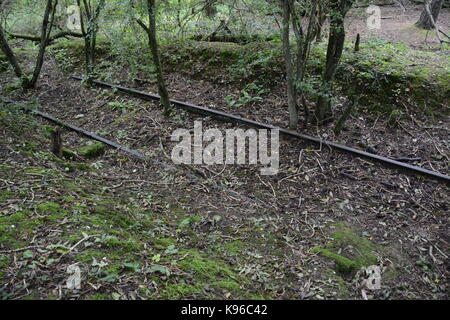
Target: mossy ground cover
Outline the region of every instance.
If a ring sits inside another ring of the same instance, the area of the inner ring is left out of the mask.
[[[402,104],[414,105],[420,111],[432,115],[434,112],[447,115],[449,111],[448,106],[450,99],[450,59],[444,55],[431,52],[414,50],[401,43],[390,43],[376,39],[372,39],[361,45],[361,52],[352,52],[352,45],[347,45],[347,53],[343,57],[337,76],[342,82],[352,83],[351,87],[343,91],[347,93],[354,92],[362,92],[362,102],[373,106],[374,110],[386,111],[390,112],[396,108],[403,109]]]

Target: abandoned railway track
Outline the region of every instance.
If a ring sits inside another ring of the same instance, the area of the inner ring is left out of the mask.
[[[347,153],[357,157],[364,158],[391,168],[398,169],[402,171],[427,177],[444,183],[450,186],[450,176],[446,175],[442,173],[430,170],[392,159],[386,157],[350,147],[335,142],[324,140],[320,138],[307,135],[283,128],[255,121],[221,111],[199,106],[185,102],[171,99],[172,104],[178,108],[193,113],[210,117],[216,120],[224,122],[240,123],[246,126],[270,130],[273,129],[278,130],[283,135],[308,142],[312,144],[323,146],[327,146],[338,151]],[[93,80],[93,84],[105,88],[115,89],[118,91],[149,101],[160,101],[159,95],[151,94],[130,88],[97,80]],[[84,78],[77,76],[71,76],[72,79],[82,81]]]
[[[20,103],[1,98],[0,102],[7,104],[12,104],[25,111],[31,113],[56,124],[86,137],[92,140],[96,140],[116,149],[120,150],[130,155],[134,158],[140,161],[146,161],[160,166],[166,170],[181,171],[181,170],[169,164],[150,158],[143,154],[137,151],[124,146],[76,126],[65,122],[49,114],[28,107]],[[233,190],[221,186],[209,180],[209,185],[213,188],[227,193],[237,198],[256,204],[261,204],[259,200],[254,199],[241,194]],[[194,181],[201,181],[202,179],[195,175],[189,173],[185,176]]]

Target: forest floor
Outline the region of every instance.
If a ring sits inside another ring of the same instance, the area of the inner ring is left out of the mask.
[[[354,40],[359,32],[362,39],[367,39],[373,37],[380,38],[388,41],[404,43],[415,49],[424,50],[436,50],[439,46],[439,41],[435,34],[434,30],[427,31],[418,29],[414,25],[418,20],[423,9],[423,5],[406,5],[405,10],[399,6],[384,6],[380,7],[382,20],[380,29],[371,29],[367,28],[366,21],[368,15],[365,8],[354,9],[350,12],[346,27],[348,37]],[[438,24],[441,30],[448,34],[450,33],[450,9],[444,7],[438,20]]]
[[[52,155],[48,123],[19,112],[10,106],[2,104],[0,111],[0,297],[12,299],[40,298],[111,299],[246,299],[448,299],[450,225],[448,212],[449,188],[443,184],[383,167],[355,157],[282,137],[280,149],[280,172],[274,176],[261,176],[259,166],[177,166],[175,171],[153,163],[135,161],[123,152],[111,149],[95,159],[59,159]],[[17,101],[26,101],[59,118],[148,155],[151,159],[171,164],[172,132],[179,128],[192,129],[195,120],[203,120],[204,128],[230,129],[236,126],[180,112],[171,117],[163,117],[157,104],[121,95],[111,90],[88,88],[71,79],[59,57],[52,55],[45,64],[38,88],[26,94],[14,89],[11,69],[0,74],[1,94]],[[415,101],[401,100],[403,116],[392,119],[392,112],[376,112],[364,105],[353,114],[343,133],[336,138],[330,126],[323,128],[304,127],[303,131],[352,146],[372,150],[385,156],[421,158],[414,164],[449,174],[448,100],[438,104],[432,116],[416,106]],[[229,95],[238,100],[243,85],[204,78],[195,73],[170,71],[167,82],[172,98],[233,113],[260,121],[284,126],[287,118],[283,83],[260,94],[263,99],[233,106],[226,102]],[[150,82],[138,85],[127,77],[127,66],[103,71],[118,82],[154,93],[157,87]],[[382,269],[381,290],[369,290],[362,284],[366,276],[359,268],[377,264]],[[67,290],[68,267],[74,263],[81,269],[81,290]],[[65,130],[63,137],[65,147],[75,152],[88,143],[86,139]],[[223,190],[229,189],[253,200],[245,200]],[[24,51],[22,60],[32,64],[28,51]],[[437,73],[433,62],[428,60],[427,66]],[[436,60],[445,63],[447,57],[437,55]],[[210,66],[199,62],[191,68]]]

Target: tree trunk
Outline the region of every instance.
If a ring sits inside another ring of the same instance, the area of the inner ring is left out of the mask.
[[[360,34],[358,33],[356,38],[354,50],[355,52],[359,52],[360,50]]]
[[[297,98],[295,89],[294,84],[294,74],[292,60],[289,35],[290,37],[290,21],[291,9],[290,0],[280,0],[282,8],[283,14],[282,31],[283,49],[283,53],[285,62],[286,74],[287,87],[288,99],[288,107],[290,118],[289,125],[290,129],[296,129],[298,125],[298,113]]]
[[[20,66],[14,53],[10,47],[6,39],[1,23],[0,25],[0,45],[1,49],[5,55],[12,67],[16,76],[20,79],[22,87],[28,87],[28,83],[29,81],[25,74],[23,72]]]
[[[55,12],[58,0],[47,0],[47,3],[44,15],[43,22],[41,30],[41,38],[39,50],[35,66],[31,80],[28,77],[22,70],[15,56],[6,39],[2,26],[0,24],[0,46],[2,50],[6,56],[12,67],[17,77],[20,79],[22,88],[27,89],[35,87],[40,73],[42,68],[45,52],[48,43],[54,20]],[[50,14],[52,19],[49,21]]]
[[[159,94],[161,98],[161,103],[164,109],[164,115],[168,116],[172,112],[169,96],[163,75],[163,72],[161,64],[160,59],[157,40],[156,33],[156,9],[155,0],[147,0],[148,5],[149,25],[147,29],[149,44],[153,60],[155,66],[158,85]]]
[[[85,61],[85,67],[86,73],[88,80],[88,85],[90,80],[89,77],[90,71],[89,62],[90,52],[89,54],[90,43],[87,34],[84,21],[81,2],[80,0],[77,0],[77,5],[79,9],[80,15],[80,25],[81,33],[83,37],[84,41],[84,45],[85,51],[84,49]],[[89,19],[88,13],[89,11],[87,5],[86,7],[86,2],[83,1],[83,3],[87,17],[88,21]]]
[[[325,70],[323,75],[321,93],[318,99],[316,107],[316,117],[318,124],[320,124],[332,117],[331,99],[332,91],[332,84],[334,80],[336,72],[338,66],[344,49],[345,33],[345,27],[344,22],[346,14],[353,4],[354,0],[331,0],[330,3],[331,10],[330,19],[330,33],[328,45]]]
[[[95,53],[96,43],[98,28],[98,20],[101,11],[105,5],[105,0],[99,0],[95,8],[94,4],[89,1],[85,0],[82,1],[84,11],[86,18],[87,25],[86,25],[81,8],[81,1],[77,0],[77,4],[80,10],[80,22],[81,32],[84,38],[85,48],[85,55],[86,77],[86,84],[90,85],[94,76],[95,66]]]
[[[424,8],[419,19],[416,23],[416,26],[423,29],[430,30],[434,28],[434,26],[431,18],[426,8]],[[433,18],[435,22],[437,22],[442,6],[443,6],[444,0],[432,0],[430,5],[430,0],[426,0],[425,3],[425,7],[428,3]]]
[[[62,146],[61,129],[59,128],[57,128],[51,131],[52,145],[52,153],[58,157],[61,158],[62,156]]]
[[[318,42],[318,43],[322,41],[322,32],[323,26],[327,18],[326,9],[324,4],[320,2],[318,2],[318,7],[319,5],[318,12],[318,22],[316,38],[316,42]]]
[[[45,52],[51,32],[53,26],[55,13],[57,4],[58,4],[58,0],[52,1],[53,0],[48,0],[44,16],[41,32],[41,40],[38,54],[34,71],[30,83],[29,82],[30,87],[35,87],[42,68]],[[50,14],[51,16],[50,22],[49,20]]]

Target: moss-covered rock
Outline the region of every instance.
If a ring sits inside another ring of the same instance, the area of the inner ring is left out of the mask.
[[[319,247],[315,247],[310,251],[313,253],[319,253],[323,255],[323,256],[332,260],[335,262],[336,270],[337,271],[344,274],[349,274],[357,271],[358,269],[356,262],[346,257],[339,254],[333,252],[327,249],[324,249]]]
[[[372,242],[366,238],[361,237],[345,223],[339,223],[331,227],[335,229],[332,233],[333,240],[326,244],[325,248],[320,247],[318,246],[311,249],[311,253],[318,253],[329,259],[334,261],[336,270],[337,271],[343,274],[352,274],[364,267],[368,267],[377,263],[377,258],[375,254],[376,248]]]
[[[66,148],[63,148],[62,151],[62,156],[67,159],[71,160],[75,160],[77,156],[76,157],[76,153]]]
[[[99,142],[95,142],[86,146],[80,147],[77,151],[77,153],[86,158],[91,159],[96,158],[104,154],[106,148],[104,144]]]
[[[335,231],[333,232],[333,236],[334,240],[332,244],[335,250],[341,250],[351,257],[356,263],[358,267],[369,266],[377,263],[377,258],[375,255],[376,247],[370,240],[364,237],[359,236],[351,227],[344,223],[340,223],[335,225]]]

